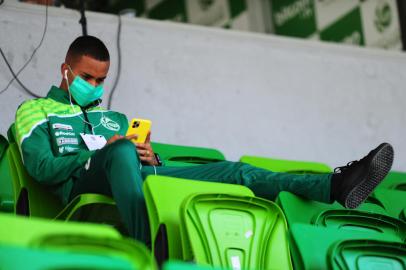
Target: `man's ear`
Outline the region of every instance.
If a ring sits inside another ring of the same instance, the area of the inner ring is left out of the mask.
[[[67,79],[67,72],[68,68],[66,64],[67,63],[62,63],[61,66],[61,73],[63,77],[63,79]]]

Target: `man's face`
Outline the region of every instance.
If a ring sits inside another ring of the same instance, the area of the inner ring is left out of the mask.
[[[103,83],[107,75],[110,63],[109,61],[100,61],[88,56],[84,55],[71,63],[67,63],[63,64],[62,68],[63,76],[65,76],[65,70],[67,70],[67,75],[70,86],[75,76],[79,76],[86,81],[92,85],[97,86]],[[69,64],[71,69],[69,69],[68,64]]]

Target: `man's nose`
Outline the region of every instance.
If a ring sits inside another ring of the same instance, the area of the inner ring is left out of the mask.
[[[88,80],[87,81],[87,82],[95,87],[99,84],[97,83],[96,79],[90,79]]]

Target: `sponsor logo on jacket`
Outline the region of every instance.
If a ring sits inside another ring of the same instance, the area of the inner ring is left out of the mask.
[[[75,136],[75,133],[71,132],[60,131],[56,131],[55,134],[55,136]]]
[[[58,130],[73,130],[72,126],[70,125],[58,123],[56,123],[52,125],[53,129]]]
[[[105,116],[104,115],[101,119],[101,124],[107,129],[114,131],[119,131],[120,127],[120,125],[116,122]]]
[[[59,151],[61,154],[65,151],[69,152],[73,152],[79,150],[79,148],[68,146],[61,146],[60,148],[59,146]]]
[[[77,138],[72,138],[60,137],[56,139],[57,143],[58,146],[67,145],[67,144],[78,145],[79,143]]]

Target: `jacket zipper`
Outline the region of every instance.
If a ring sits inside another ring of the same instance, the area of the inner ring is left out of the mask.
[[[85,119],[85,123],[89,129],[89,131],[93,134],[94,134],[94,130],[93,127],[90,122],[88,118],[87,111],[83,108],[81,106],[81,110],[83,114]]]

